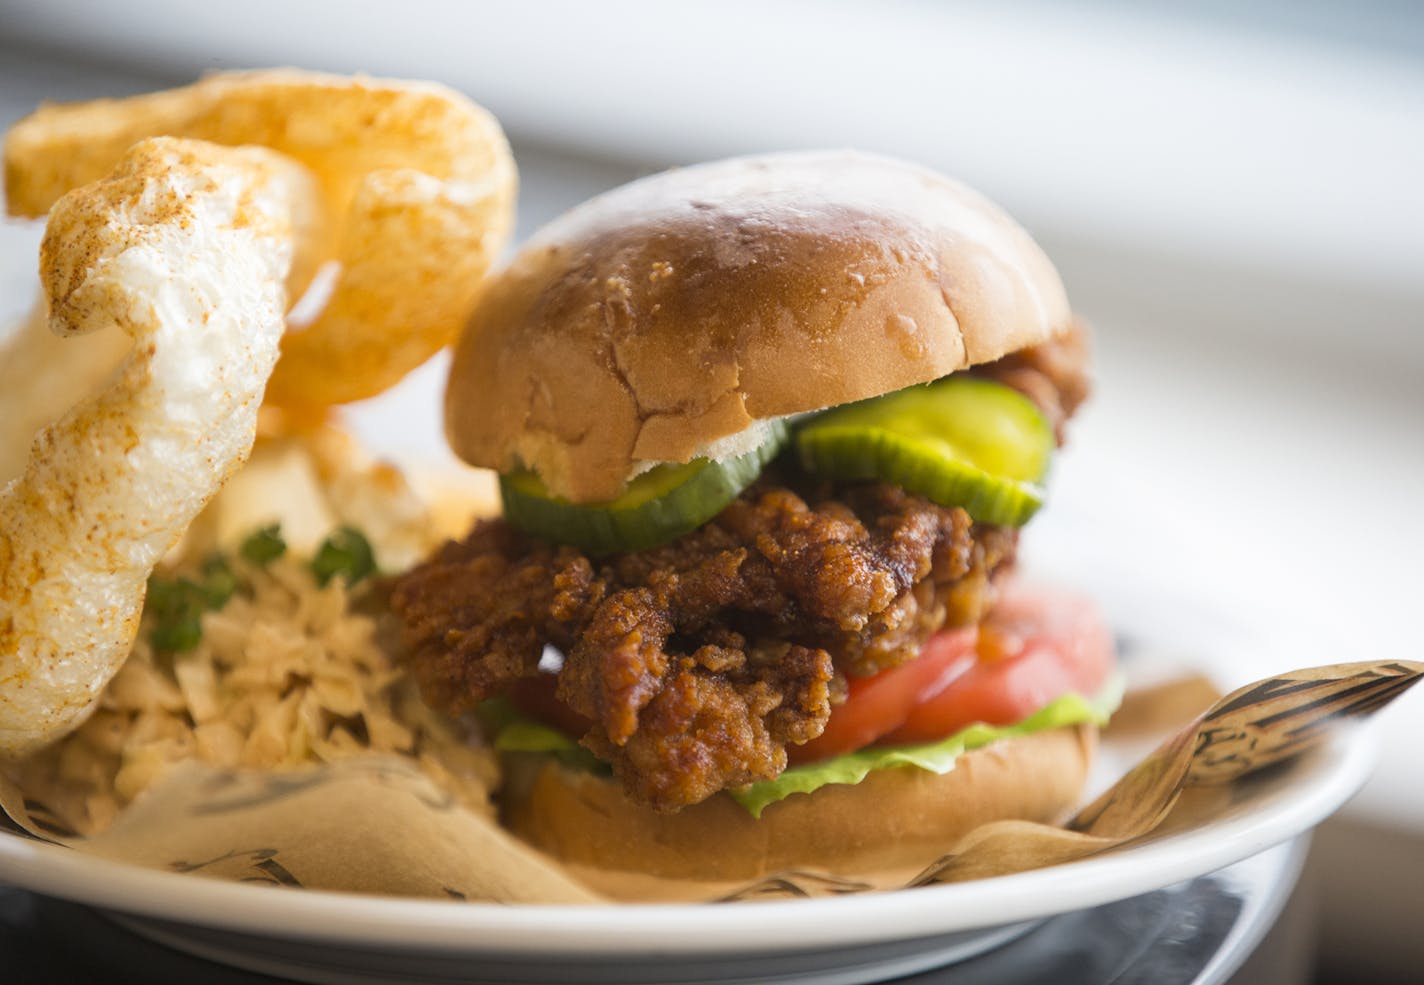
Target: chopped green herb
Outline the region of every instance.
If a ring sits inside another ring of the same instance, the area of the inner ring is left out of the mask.
[[[182,652],[193,649],[202,638],[201,615],[208,607],[208,594],[202,586],[188,578],[168,579],[154,576],[149,579],[146,607],[154,619],[149,639],[156,649],[165,652]]]
[[[156,650],[168,653],[182,653],[196,648],[202,637],[201,619],[196,616],[186,616],[180,619],[155,625],[150,634],[150,642]]]
[[[373,551],[367,540],[357,529],[343,525],[326,538],[310,562],[310,568],[319,585],[324,586],[335,576],[342,575],[349,585],[353,585],[376,571]]]
[[[225,556],[213,553],[204,561],[200,569],[200,580],[184,577],[171,579],[156,575],[150,577],[144,610],[152,617],[150,640],[157,651],[169,653],[184,652],[193,649],[202,639],[201,615],[204,611],[221,609],[239,588],[237,578]]]
[[[206,559],[201,570],[203,579],[202,584],[207,608],[215,610],[223,607],[230,599],[238,587],[237,578],[225,556],[219,554],[213,554]]]
[[[260,568],[264,568],[285,553],[287,546],[280,533],[279,524],[271,524],[255,531],[246,538],[240,546],[239,551],[244,560]]]

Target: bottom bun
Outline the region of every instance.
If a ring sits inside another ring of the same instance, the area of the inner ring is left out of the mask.
[[[1078,725],[1001,741],[962,756],[951,773],[937,774],[911,766],[876,770],[856,785],[828,785],[808,794],[795,794],[767,807],[758,820],[725,794],[671,814],[660,814],[628,800],[615,780],[545,762],[516,803],[507,804],[507,821],[516,834],[548,853],[574,864],[667,877],[710,881],[747,879],[784,869],[815,867],[841,874],[890,870],[927,864],[975,827],[994,820],[1017,819],[1045,822],[1057,821],[1075,802],[1085,781],[1096,742],[1096,728]]]

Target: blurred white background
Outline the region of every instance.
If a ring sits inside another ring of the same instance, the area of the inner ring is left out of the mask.
[[[457,86],[497,113],[512,136],[523,177],[520,236],[586,195],[666,165],[777,147],[852,146],[915,158],[966,180],[1002,203],[1034,233],[1063,271],[1072,299],[1098,331],[1100,388],[1057,472],[1054,503],[1027,541],[1050,568],[1084,570],[1114,598],[1138,582],[1169,585],[1199,606],[1268,627],[1289,646],[1268,659],[1297,665],[1390,656],[1419,659],[1424,582],[1424,183],[1424,6],[1402,1],[989,2],[541,2],[482,4],[443,0],[358,4],[327,0],[249,0],[233,5],[134,0],[107,9],[79,0],[0,1],[0,126],[42,100],[120,94],[185,80],[212,68],[277,64],[433,78]],[[1424,964],[1424,941],[1407,929],[1424,915],[1424,793],[1417,750],[1424,745],[1424,699],[1414,695],[1386,717],[1386,755],[1375,781],[1318,840],[1314,877],[1326,880],[1324,937],[1335,967],[1411,973]],[[355,417],[377,443],[442,455],[435,410],[442,366],[433,364]],[[0,239],[0,315],[30,304],[36,229],[9,225]]]

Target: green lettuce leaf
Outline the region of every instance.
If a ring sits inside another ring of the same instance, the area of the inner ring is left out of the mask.
[[[563,732],[522,715],[501,699],[492,699],[483,704],[491,705],[489,718],[500,720],[493,745],[496,751],[554,755],[563,764],[572,768],[605,773],[610,771],[608,765]]]
[[[947,738],[927,743],[895,747],[871,747],[823,761],[790,768],[776,778],[727,792],[752,815],[758,818],[767,806],[795,793],[809,793],[828,784],[856,784],[874,769],[910,766],[941,774],[951,771],[960,755],[996,741],[1087,722],[1103,726],[1119,705],[1123,691],[1123,676],[1115,674],[1098,694],[1090,699],[1070,692],[1014,725],[998,726],[976,723]],[[493,745],[497,751],[555,755],[565,766],[606,774],[610,768],[567,734],[522,715],[505,700],[496,698],[482,703],[477,712],[496,735]]]
[[[565,753],[581,748],[572,738],[555,729],[529,719],[510,721],[499,733],[494,744],[495,750],[503,752],[558,753]]]
[[[1124,685],[1121,675],[1115,675],[1099,694],[1090,699],[1074,693],[1066,694],[1014,725],[998,726],[976,723],[947,738],[927,743],[895,747],[870,747],[826,760],[790,768],[773,780],[762,781],[727,792],[752,815],[758,818],[767,806],[795,793],[809,793],[827,784],[856,784],[872,770],[891,767],[912,766],[940,774],[951,771],[960,755],[999,740],[1066,726],[1088,723],[1104,725],[1121,700]]]

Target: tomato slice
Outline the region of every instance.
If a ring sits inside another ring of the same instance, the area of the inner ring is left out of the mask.
[[[1014,586],[1009,586],[982,625],[939,633],[926,644],[920,658],[870,677],[851,681],[846,701],[834,709],[823,734],[805,745],[787,749],[792,763],[810,762],[851,752],[876,742],[887,745],[935,741],[976,722],[1005,725],[1021,720],[1067,692],[1093,696],[1105,685],[1114,661],[1112,637],[1093,602],[1067,593]]]
[[[787,747],[788,758],[791,763],[813,762],[863,748],[903,725],[913,707],[927,695],[937,693],[974,667],[977,659],[975,644],[978,636],[977,627],[967,627],[937,634],[926,643],[918,658],[868,677],[849,680],[846,702],[834,708],[822,735],[804,745]]]
[[[975,722],[1002,725],[1016,723],[1066,693],[1074,692],[1091,698],[1105,686],[1115,661],[1111,632],[1092,601],[1067,593],[1015,588],[1005,593],[983,624],[976,647],[980,658],[974,668],[935,694],[927,696],[913,707],[901,726],[885,737],[885,743],[902,744],[932,741],[950,735]]]

